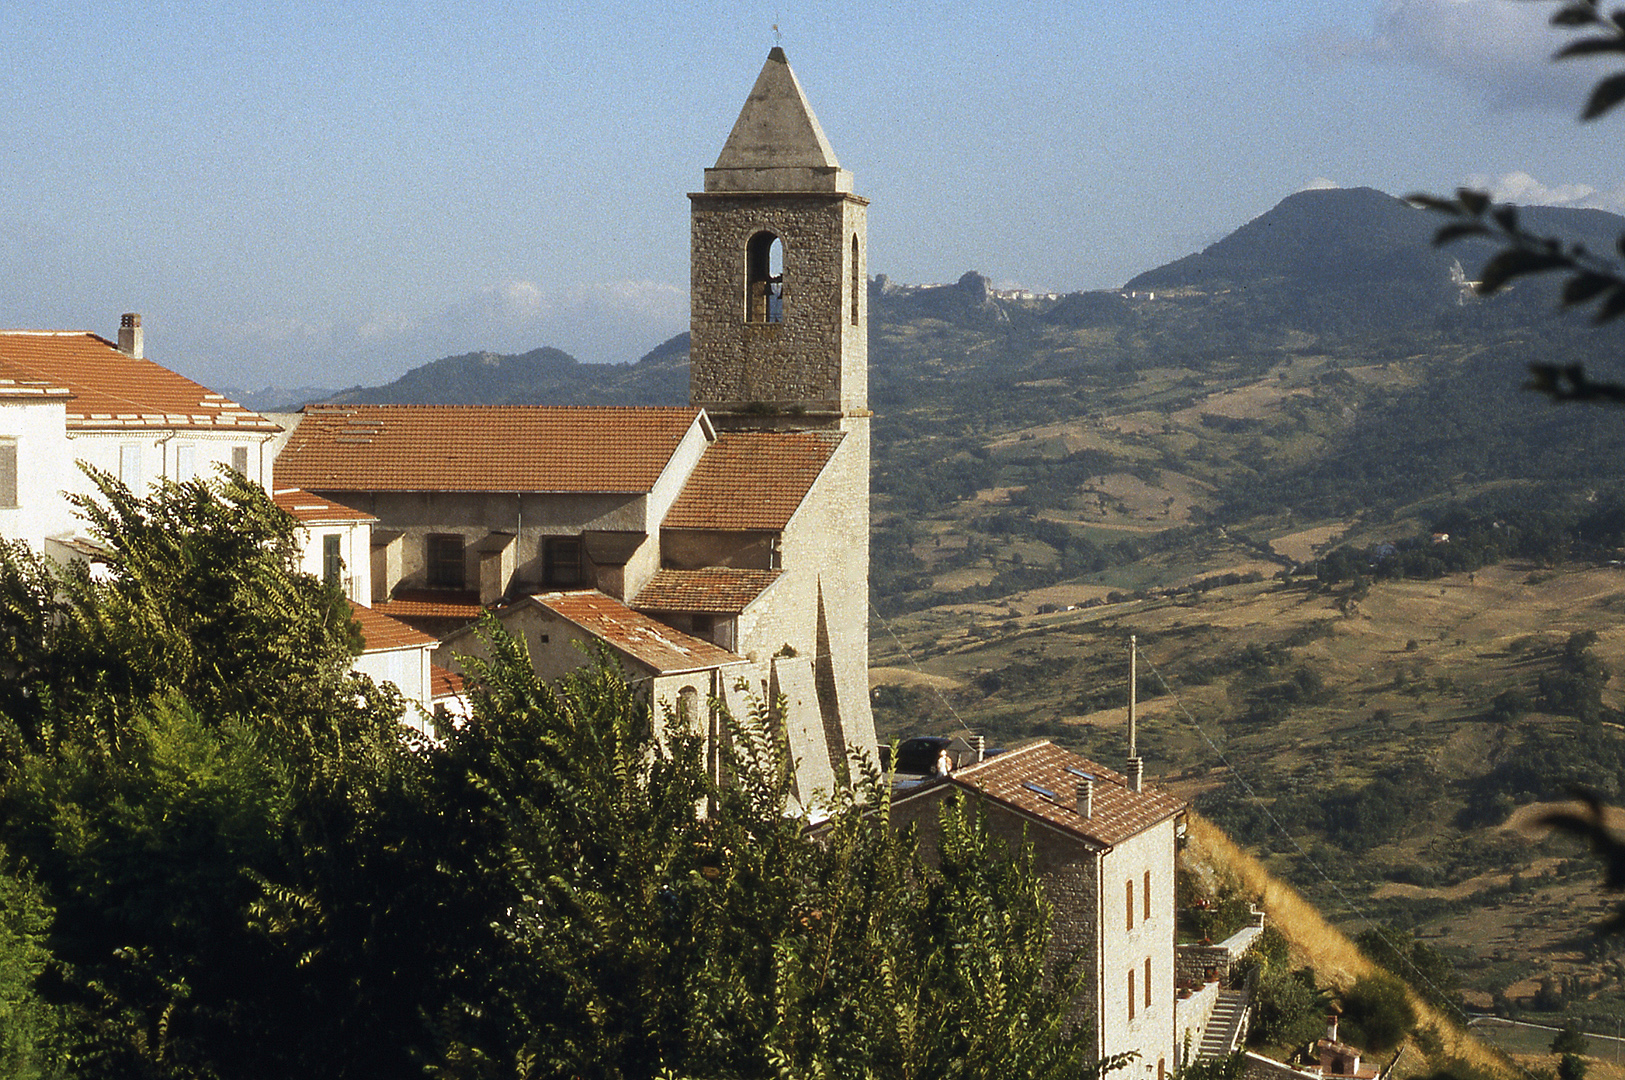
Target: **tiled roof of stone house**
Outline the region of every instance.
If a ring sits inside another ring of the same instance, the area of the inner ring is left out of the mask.
[[[786,526],[843,438],[840,432],[806,431],[775,431],[767,432],[724,432],[709,446],[661,525],[674,529],[781,531]]]
[[[42,385],[55,397],[64,389],[71,395],[66,408],[68,429],[126,428],[131,429],[170,428],[249,430],[268,433],[282,430],[274,422],[148,359],[127,355],[107,340],[85,331],[0,330],[0,374],[10,381],[10,392],[18,394],[29,385]]]
[[[302,488],[323,491],[478,491],[571,493],[644,493],[651,489],[701,411],[691,407],[582,407],[440,405],[307,405],[302,419],[276,461],[277,479]]]
[[[631,606],[647,611],[691,612],[727,614],[739,614],[781,576],[782,571],[712,567],[692,570],[660,569],[638,593]]]
[[[955,770],[946,781],[979,794],[1101,846],[1112,847],[1186,810],[1187,803],[1180,797],[1147,784],[1138,793],[1129,789],[1127,776],[1046,741],[1040,741]],[[1090,818],[1080,816],[1076,790],[1085,780],[1079,772],[1094,777]]]
[[[745,663],[743,658],[712,643],[678,631],[596,590],[537,594],[529,598],[659,674],[675,673]]]

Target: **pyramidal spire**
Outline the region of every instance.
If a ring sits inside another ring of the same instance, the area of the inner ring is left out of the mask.
[[[705,191],[805,191],[846,192],[851,190],[851,175],[841,167],[781,47],[773,47],[714,166],[706,170]]]

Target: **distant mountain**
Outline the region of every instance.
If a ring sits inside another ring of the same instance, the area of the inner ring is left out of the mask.
[[[333,394],[324,400],[340,403],[665,405],[686,403],[688,396],[688,333],[681,334],[663,343],[633,364],[585,364],[559,349],[545,347],[515,356],[482,351],[443,358],[411,370],[394,382],[381,386],[356,388]]]
[[[260,412],[279,412],[292,411],[309,402],[325,400],[341,391],[333,388],[269,386],[259,390],[252,390],[223,386],[216,388],[218,392],[252,410]]]

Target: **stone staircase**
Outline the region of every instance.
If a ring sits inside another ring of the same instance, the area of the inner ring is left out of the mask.
[[[1235,1051],[1244,1033],[1243,1026],[1247,1016],[1248,996],[1247,990],[1221,990],[1203,1035],[1197,1054],[1197,1060],[1208,1060],[1226,1057]]]

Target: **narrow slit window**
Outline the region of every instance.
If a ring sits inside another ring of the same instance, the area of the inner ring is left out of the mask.
[[[1143,911],[1143,921],[1149,921],[1152,916],[1151,881],[1151,871],[1145,871],[1142,891]]]
[[[851,302],[850,322],[854,326],[860,325],[860,305],[862,293],[862,277],[860,271],[860,250],[858,237],[854,234],[852,241],[850,258],[851,266],[850,272]]]
[[[1128,972],[1128,1018],[1130,1021],[1134,1020],[1136,1013],[1136,998],[1135,973],[1132,967]]]
[[[747,276],[746,321],[756,323],[779,323],[784,318],[784,298],[783,243],[774,233],[764,231],[752,237],[747,248]]]
[[[1135,915],[1134,892],[1134,884],[1131,878],[1126,883],[1126,929],[1130,930],[1134,928]]]
[[[1152,990],[1151,986],[1152,974],[1152,959],[1148,957],[1144,961],[1143,1000],[1144,1007],[1149,1011],[1152,1005]]]

